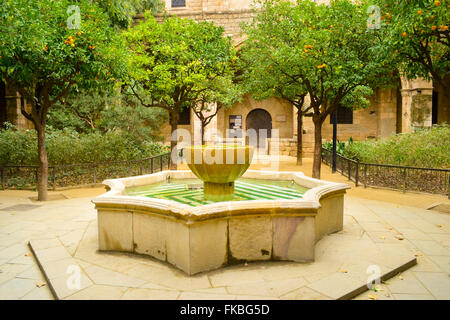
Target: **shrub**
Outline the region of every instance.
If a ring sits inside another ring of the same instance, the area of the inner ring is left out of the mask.
[[[138,160],[169,151],[168,148],[160,143],[145,140],[139,141],[130,138],[127,132],[117,131],[112,131],[104,133],[96,132],[79,134],[75,131],[70,129],[56,130],[49,128],[46,140],[49,163],[51,165],[82,163],[89,163],[122,160]],[[37,143],[36,132],[29,130],[18,130],[13,125],[8,125],[7,129],[0,131],[0,165],[37,165],[37,153],[35,152]]]
[[[349,158],[363,162],[368,163],[391,164],[395,165],[438,168],[450,168],[450,126],[446,124],[438,126],[434,126],[430,129],[422,129],[412,133],[398,134],[392,136],[386,139],[361,141],[357,142],[347,143],[341,151],[342,155]]]

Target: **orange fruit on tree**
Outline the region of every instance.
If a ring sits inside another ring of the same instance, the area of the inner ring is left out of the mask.
[[[402,35],[404,37],[408,36],[407,35],[407,32],[403,32]]]
[[[422,12],[420,9],[417,13],[417,14],[421,14]]]
[[[434,25],[430,28],[434,31],[437,29],[437,26]]]
[[[441,2],[439,1],[435,1],[435,4],[436,6],[440,6]]]

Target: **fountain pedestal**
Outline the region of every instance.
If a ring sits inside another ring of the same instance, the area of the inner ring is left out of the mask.
[[[231,201],[234,197],[234,182],[222,183],[205,182],[203,183],[203,187],[204,195],[205,199],[216,202],[223,201]]]

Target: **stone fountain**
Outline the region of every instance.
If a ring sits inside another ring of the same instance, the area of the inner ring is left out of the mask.
[[[98,213],[98,225],[99,247],[100,251],[119,251],[147,255],[172,265],[190,275],[216,269],[230,264],[251,261],[284,260],[302,262],[314,261],[314,245],[325,235],[342,230],[343,220],[344,194],[349,185],[308,178],[302,172],[288,172],[248,170],[254,152],[249,146],[219,146],[185,148],[185,154],[190,170],[164,171],[146,175],[103,181],[108,191],[93,200]],[[203,182],[203,188],[191,188],[192,184],[200,187]]]

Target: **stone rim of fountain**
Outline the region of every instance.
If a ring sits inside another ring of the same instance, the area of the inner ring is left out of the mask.
[[[225,201],[202,205],[194,207],[171,200],[152,198],[141,196],[128,196],[123,194],[127,187],[132,187],[164,181],[169,175],[171,179],[190,178],[197,178],[190,170],[181,170],[173,171],[169,170],[152,174],[135,177],[104,180],[103,184],[107,186],[108,192],[95,198],[91,201],[97,206],[113,208],[126,206],[135,209],[152,210],[152,213],[167,216],[173,216],[188,223],[213,219],[218,219],[233,216],[242,216],[255,214],[262,215],[289,215],[304,212],[316,213],[321,206],[320,199],[324,196],[330,196],[336,193],[341,193],[351,187],[347,184],[324,181],[308,177],[301,172],[291,172],[265,171],[261,177],[261,170],[247,170],[242,177],[249,178],[275,180],[291,180],[300,185],[311,188],[304,193],[302,199],[288,200],[284,199],[274,200],[259,200]],[[163,178],[158,181],[148,181],[149,176]]]

